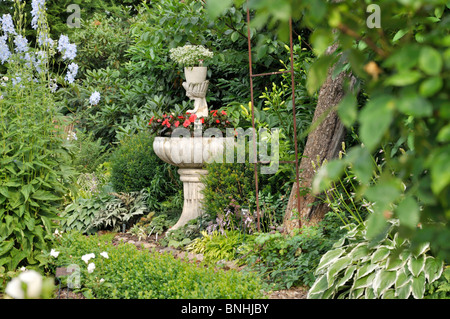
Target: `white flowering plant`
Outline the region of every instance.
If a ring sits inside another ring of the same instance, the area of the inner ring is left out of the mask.
[[[179,64],[188,67],[202,66],[205,61],[213,57],[213,52],[201,45],[194,45],[188,44],[181,47],[173,48],[170,51],[170,58]]]

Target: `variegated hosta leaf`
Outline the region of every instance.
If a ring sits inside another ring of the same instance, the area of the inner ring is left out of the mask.
[[[392,289],[388,289],[382,294],[381,298],[384,299],[395,299],[396,295],[395,297],[395,291]]]
[[[356,281],[359,278],[361,278],[372,272],[377,268],[378,268],[378,265],[373,263],[367,263],[358,268],[355,278]]]
[[[309,289],[308,295],[308,299],[320,299],[325,291],[328,287],[327,276],[325,275],[320,276],[322,277],[317,278],[310,290]]]
[[[351,256],[352,260],[355,261],[356,261],[368,256],[369,252],[369,250],[366,243],[360,243],[350,252],[349,256]]]
[[[403,260],[398,256],[394,254],[388,258],[386,266],[386,269],[392,271],[397,270],[405,266],[407,260]]]
[[[422,255],[418,257],[419,258],[411,257],[408,261],[408,268],[414,277],[416,277],[424,270],[425,266],[425,255]]]
[[[329,288],[333,285],[335,281],[335,277],[340,271],[346,267],[352,262],[352,258],[348,257],[350,256],[346,256],[336,260],[332,263],[328,269],[327,274],[328,288]]]
[[[410,279],[402,286],[395,290],[397,299],[407,299],[410,295],[412,291],[412,278],[408,278]]]
[[[352,299],[357,299],[361,297],[365,290],[365,288],[357,288],[359,289],[352,290],[350,293],[349,298]]]
[[[411,291],[414,298],[418,299],[422,299],[424,295],[425,289],[425,284],[426,278],[425,280],[425,275],[423,272],[417,277],[413,277],[412,280],[412,286],[411,284],[412,291]]]
[[[395,288],[396,290],[402,287],[411,281],[412,275],[404,268],[402,268],[397,271],[397,278],[395,282]]]
[[[386,259],[389,255],[391,251],[388,247],[384,246],[380,246],[372,255],[371,260],[372,263],[377,263],[382,260]]]
[[[343,248],[339,248],[337,249],[331,250],[324,254],[321,259],[319,264],[316,270],[316,274],[318,274],[326,267],[336,260],[343,254],[345,250]]]
[[[362,277],[356,280],[355,281],[352,287],[352,289],[366,288],[367,287],[372,286],[373,281],[376,274],[375,272],[363,277]]]
[[[425,276],[429,283],[431,283],[438,279],[442,274],[444,267],[444,263],[442,260],[429,256],[426,258],[424,272],[425,272]]]
[[[422,255],[430,249],[429,243],[421,243],[413,253],[416,257]]]
[[[373,286],[374,292],[376,296],[380,296],[395,283],[397,276],[397,272],[393,271],[388,271],[384,269],[380,269],[376,274],[373,282]]]
[[[337,287],[343,286],[353,275],[357,267],[356,265],[351,265],[353,266],[348,267],[345,272],[344,275],[339,281],[336,286]]]

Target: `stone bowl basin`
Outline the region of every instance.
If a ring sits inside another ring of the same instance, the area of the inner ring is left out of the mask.
[[[204,167],[205,163],[210,163],[214,161],[221,162],[223,161],[225,138],[217,137],[155,137],[153,144],[153,150],[158,157],[165,162],[180,168],[200,168]]]

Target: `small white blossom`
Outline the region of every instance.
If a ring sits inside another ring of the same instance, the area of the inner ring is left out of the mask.
[[[92,93],[89,99],[89,103],[92,105],[97,105],[99,102],[101,97],[99,92],[96,91]]]
[[[25,298],[25,293],[23,287],[22,289],[23,284],[26,284],[26,298],[39,298],[42,290],[43,279],[40,274],[33,270],[28,270],[23,272],[17,277],[11,280],[8,284],[4,292],[11,297],[17,299],[21,299]]]
[[[107,252],[103,252],[101,253],[100,254],[100,255],[107,259],[109,258],[108,253]]]
[[[93,253],[88,254],[84,255],[81,257],[83,261],[87,264],[88,262],[91,258],[95,258],[95,254]]]
[[[51,249],[50,254],[52,257],[57,258],[59,254],[59,252],[53,249]]]
[[[68,65],[68,71],[65,77],[65,80],[69,82],[69,83],[73,83],[77,74],[78,70],[78,66],[77,64],[72,62],[72,63]]]
[[[28,45],[28,40],[24,37],[21,35],[17,35],[14,39],[14,43],[16,46],[15,51],[19,53],[27,52],[29,48]]]
[[[94,263],[90,263],[87,268],[88,272],[88,273],[92,273],[95,269],[95,265]]]

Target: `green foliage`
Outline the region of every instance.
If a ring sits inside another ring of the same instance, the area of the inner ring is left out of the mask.
[[[316,278],[314,274],[315,269],[319,263],[320,259],[345,232],[339,228],[339,219],[333,214],[329,214],[316,226],[304,227],[301,232],[298,232],[292,235],[286,235],[279,232],[262,233],[256,234],[241,247],[237,257],[239,258],[241,264],[245,264],[247,268],[258,273],[264,280],[273,285],[273,289],[288,289],[293,286],[302,285],[312,286]]]
[[[64,119],[55,106],[55,100],[49,88],[50,78],[47,72],[38,72],[28,64],[20,62],[23,57],[20,51],[9,58],[6,78],[2,79],[0,107],[0,263],[7,271],[14,270],[21,265],[42,266],[47,261],[43,253],[51,245],[53,232],[60,208],[73,180],[74,172],[69,164],[71,160],[71,144],[62,130]],[[24,30],[20,21],[16,21],[16,30]],[[27,81],[28,77],[37,81]],[[22,11],[17,11],[18,18]]]
[[[228,208],[232,208],[231,205],[233,203],[240,206],[249,207],[249,198],[254,191],[254,176],[253,166],[248,163],[210,163],[206,165],[208,173],[203,180],[205,186],[202,191],[204,198],[203,205],[205,213],[214,218],[219,214],[224,213]]]
[[[311,40],[317,59],[310,67],[306,86],[310,94],[315,94],[325,80],[330,67],[334,65],[333,76],[342,71],[351,72],[357,79],[355,89],[346,84],[346,94],[354,98],[344,98],[337,109],[341,109],[340,115],[350,114],[350,118],[343,118],[344,124],[358,128],[358,134],[364,147],[356,145],[345,160],[361,167],[358,178],[366,181],[361,188],[362,194],[370,200],[376,199],[378,203],[368,221],[368,235],[374,237],[382,231],[388,222],[382,215],[386,210],[391,211],[401,220],[401,231],[418,242],[430,241],[442,257],[448,258],[450,254],[448,221],[450,182],[448,166],[450,150],[448,145],[449,93],[449,11],[448,1],[378,1],[380,26],[375,28],[369,21],[374,18],[367,13],[367,2],[341,1],[278,1],[276,9],[270,1],[250,3],[251,9],[255,9],[259,25],[275,25],[281,34],[286,32],[289,16],[305,27],[312,29]],[[372,169],[365,165],[363,158],[382,147],[391,157],[385,160],[390,170],[380,178],[374,189],[369,185]],[[335,180],[341,176],[345,165],[329,162],[329,172],[322,171],[318,177]],[[208,0],[212,16],[219,17],[224,7],[217,4],[219,0]],[[359,109],[356,104],[360,89],[367,95],[367,99]],[[422,223],[421,230],[410,224],[407,216]],[[325,54],[326,48],[336,43],[337,48],[333,55]],[[243,1],[234,1],[241,6]],[[326,188],[317,188],[318,193]],[[384,197],[382,191],[388,196]]]
[[[122,141],[112,154],[110,159],[111,163],[111,182],[114,189],[118,192],[125,192],[140,191],[146,187],[151,197],[161,202],[171,195],[175,194],[176,190],[175,186],[177,182],[177,175],[176,171],[157,157],[153,150],[153,137],[149,133],[144,131],[137,134]]]
[[[379,237],[376,241],[369,239],[365,228],[360,226],[348,228],[348,233],[329,250],[322,258],[316,269],[317,279],[308,294],[308,298],[348,298],[353,299],[362,298],[405,299],[410,298],[423,299],[425,291],[426,283],[432,283],[442,275],[444,262],[430,255],[430,247],[428,243],[417,246],[412,246],[409,240],[401,238],[398,233],[398,224],[391,220],[389,228],[385,229],[384,235]]]
[[[147,199],[149,195],[144,189],[139,192],[121,193],[110,193],[113,197],[108,201],[105,204],[94,216],[94,220],[92,222],[92,227],[96,229],[106,229],[118,231],[125,225],[125,227],[134,224],[139,216],[148,212]]]
[[[450,299],[450,269],[448,265],[446,265],[441,277],[437,280],[432,283],[427,285],[427,290],[426,290],[424,298],[427,299]]]
[[[72,165],[76,168],[78,172],[83,173],[91,173],[96,171],[99,166],[107,161],[109,153],[105,145],[103,145],[101,138],[95,140],[92,133],[85,133],[78,131],[76,135],[78,139],[73,143],[76,144],[76,148],[74,151],[74,159]]]
[[[129,32],[133,18],[129,17],[125,18],[115,16],[109,16],[105,13],[95,12],[92,17],[84,21],[78,29],[71,36],[72,41],[77,44],[77,54],[79,62],[79,69],[81,79],[86,70],[103,69],[109,68],[114,69],[119,69],[127,61],[126,52],[131,43]]]
[[[206,231],[201,231],[202,236],[195,239],[185,248],[201,255],[203,255],[206,261],[215,263],[224,260],[230,261],[235,259],[239,248],[250,235],[243,235],[241,232],[233,230],[234,231],[226,231],[222,234],[217,231],[214,231],[208,234]]]
[[[61,253],[54,262],[55,266],[73,264],[79,265],[81,269],[81,282],[84,286],[80,289],[89,297],[105,299],[123,299],[127,298],[138,299],[146,299],[203,298],[207,299],[230,298],[262,298],[261,285],[257,277],[251,274],[244,274],[233,270],[225,271],[209,268],[176,259],[170,254],[139,250],[133,245],[123,243],[113,246],[108,237],[96,236],[85,237],[75,233],[65,235],[55,249]],[[92,252],[96,256],[88,261],[96,264],[93,273],[87,273],[87,267],[80,257]],[[101,257],[100,252],[107,252],[108,258]]]

